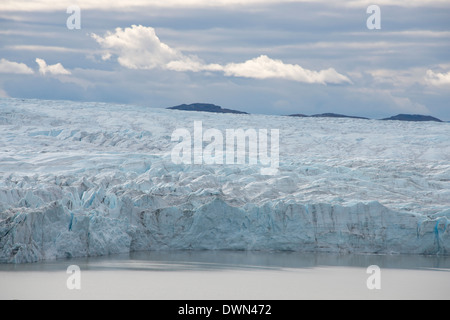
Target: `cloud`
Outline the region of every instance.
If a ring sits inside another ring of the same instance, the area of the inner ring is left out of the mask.
[[[204,64],[200,59],[195,56],[191,56],[193,57],[188,57],[182,60],[172,61],[167,64],[167,68],[170,70],[182,72],[187,71],[195,72],[208,71],[223,71],[223,67],[218,64]]]
[[[109,32],[103,37],[93,34],[91,35],[100,45],[105,51],[103,59],[108,60],[114,54],[118,56],[118,62],[123,66],[130,69],[141,69],[150,70],[164,65],[174,60],[178,60],[181,54],[160,41],[153,28],[149,28],[134,25],[130,28],[116,28],[114,33]]]
[[[330,2],[326,0],[163,0],[130,0],[126,1],[116,0],[79,0],[75,2],[82,8],[90,10],[95,9],[107,11],[110,10],[127,10],[139,8],[159,7],[166,8],[189,8],[228,7],[245,6],[249,8],[253,8],[257,5],[274,5],[286,3],[324,3],[329,4]],[[55,2],[54,0],[2,0],[0,3],[0,12],[15,11],[59,11],[65,9],[73,4],[74,0],[60,0]],[[444,6],[448,5],[448,0],[412,0],[408,1],[400,0],[378,0],[376,4],[386,6],[416,7],[431,6]],[[361,7],[366,7],[373,4],[373,0],[339,0],[335,2],[340,6]]]
[[[127,68],[131,69],[150,70],[159,68],[176,71],[190,71],[194,72],[207,71],[215,71],[220,70],[220,66],[216,65],[206,65],[196,56],[187,56],[176,50],[161,42],[154,29],[150,27],[138,26],[134,25],[129,28],[116,28],[114,33],[109,32],[103,37],[93,34],[91,35],[100,45],[105,51],[102,58],[107,61],[114,55],[118,56],[118,60],[119,64]]]
[[[117,28],[114,33],[109,32],[103,37],[93,34],[92,36],[104,50],[103,59],[109,59],[115,54],[120,65],[130,69],[151,70],[157,68],[181,72],[200,72],[205,71],[222,72],[227,76],[240,77],[256,79],[283,79],[307,83],[330,84],[351,83],[349,78],[340,74],[333,68],[319,71],[313,71],[305,69],[298,65],[286,64],[280,60],[274,60],[264,55],[242,63],[232,63],[224,65],[216,64],[206,64],[198,57],[194,55],[186,55],[162,42],[153,28],[134,25],[130,28]]]
[[[389,86],[391,90],[398,89],[410,88],[416,85],[420,85],[421,86],[425,85],[423,75],[426,69],[422,67],[413,67],[415,68],[403,69],[384,69],[368,70],[365,72],[373,78],[374,84],[386,86]]]
[[[261,56],[243,63],[236,63],[228,64],[224,69],[226,76],[231,76],[260,79],[265,79],[276,78],[290,80],[307,83],[332,84],[351,83],[349,78],[340,74],[333,68],[319,71],[313,71],[305,69],[298,65],[288,64],[283,63],[281,60],[274,60],[264,55]]]
[[[425,77],[425,81],[429,84],[435,86],[439,86],[450,85],[450,71],[446,73],[436,73],[431,70],[428,70]]]
[[[77,5],[82,8],[87,9],[110,10],[127,10],[146,7],[167,8],[193,8],[224,7],[247,6],[270,4],[278,4],[294,2],[311,2],[319,0],[163,0],[129,0],[125,1],[117,0],[77,0]],[[56,2],[53,0],[3,0],[0,4],[0,11],[52,11],[63,10],[73,4],[73,0],[60,0]]]
[[[0,73],[19,74],[34,74],[34,71],[25,64],[23,63],[12,62],[2,58],[0,61]]]
[[[52,75],[69,75],[72,73],[63,67],[61,63],[58,63],[54,65],[47,65],[46,61],[42,59],[36,58],[36,62],[39,66],[39,72],[43,75],[49,74]]]
[[[77,0],[76,2],[79,7],[87,9],[114,10],[124,10],[132,8],[153,7],[173,8],[188,7],[198,8],[207,7],[223,7],[241,5],[272,4],[277,4],[289,2],[309,2],[318,0],[230,0],[167,0],[163,1],[159,0],[130,0],[126,1],[116,0]],[[60,0],[56,2],[53,0],[3,0],[0,4],[0,11],[55,11],[65,9],[73,4],[73,0]]]
[[[88,53],[89,51],[84,49],[74,48],[60,47],[56,46],[34,45],[11,45],[9,46],[4,46],[4,48],[9,50],[28,51],[34,51],[32,52],[40,51],[49,52],[68,53]]]
[[[425,114],[427,115],[431,113],[429,109],[424,105],[416,102],[411,101],[411,99],[406,97],[397,97],[390,94],[391,97],[396,107],[400,112],[409,113],[421,114]]]
[[[380,6],[388,6],[411,7],[429,7],[448,6],[448,0],[411,0],[407,1],[401,0],[379,0],[375,3]],[[350,7],[366,7],[373,4],[375,2],[372,0],[341,0],[341,2],[345,2],[343,4]]]

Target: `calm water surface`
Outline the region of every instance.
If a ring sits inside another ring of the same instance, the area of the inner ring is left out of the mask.
[[[199,299],[254,300],[341,299],[450,299],[450,257],[347,255],[285,253],[275,252],[268,253],[256,252],[207,252],[161,252],[139,253],[105,257],[62,260],[23,265],[0,265],[0,299],[121,299],[194,300]],[[367,273],[368,267],[374,265],[381,267],[380,290],[369,290],[367,286],[368,279],[373,275]],[[80,267],[79,282],[81,289],[69,290],[66,282],[73,279],[67,272],[68,267],[74,265]]]

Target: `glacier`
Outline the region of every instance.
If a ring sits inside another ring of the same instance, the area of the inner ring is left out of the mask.
[[[177,111],[118,104],[0,98],[0,263],[27,263],[63,258],[83,257],[156,250],[243,250],[386,254],[450,255],[450,125],[446,123],[422,123],[350,119],[316,118],[293,118],[280,116],[219,114]],[[191,128],[195,121],[202,121],[205,128],[222,129],[280,129],[280,168],[276,176],[262,176],[259,165],[194,165],[174,164],[169,156],[174,145],[170,136],[177,128]]]

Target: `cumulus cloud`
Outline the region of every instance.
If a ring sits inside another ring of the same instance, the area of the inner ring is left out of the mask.
[[[433,85],[433,86],[437,86],[450,85],[450,71],[446,73],[437,73],[431,70],[428,70],[426,74],[426,75],[425,79],[427,83]]]
[[[54,65],[47,65],[46,61],[42,59],[36,58],[36,62],[39,66],[39,72],[43,75],[49,74],[52,75],[69,75],[72,73],[63,67],[61,63],[58,63]]]
[[[334,68],[318,71],[307,70],[298,65],[287,64],[280,60],[274,60],[264,55],[242,63],[232,63],[224,65],[216,64],[206,64],[198,57],[194,55],[186,55],[162,42],[153,28],[133,25],[129,28],[118,28],[113,32],[109,32],[103,37],[92,33],[92,36],[104,50],[103,59],[109,59],[115,54],[120,65],[130,69],[150,70],[158,68],[182,72],[189,71],[194,72],[209,71],[222,72],[227,76],[261,79],[283,79],[307,83],[332,84],[351,83],[350,78],[338,73]]]
[[[109,32],[103,37],[93,34],[92,36],[100,45],[105,51],[103,58],[108,60],[114,54],[118,56],[118,62],[123,66],[130,69],[153,69],[162,65],[166,64],[171,61],[179,59],[181,54],[160,41],[153,28],[148,28],[134,25],[130,28],[116,28],[114,33]]]
[[[225,75],[230,76],[242,77],[260,79],[266,79],[275,78],[284,79],[307,83],[332,84],[351,83],[349,78],[340,74],[333,68],[319,71],[314,71],[305,69],[298,65],[287,64],[280,60],[274,60],[264,55],[259,57],[242,63],[236,63],[228,64],[224,69]]]
[[[12,62],[2,58],[0,61],[0,73],[19,74],[34,74],[34,71],[25,64],[23,63]]]
[[[103,37],[93,34],[91,35],[100,45],[105,51],[102,58],[106,60],[110,59],[113,55],[117,55],[119,64],[127,68],[132,69],[148,70],[160,68],[177,71],[190,71],[197,72],[206,70],[215,71],[221,68],[217,65],[207,65],[196,56],[187,56],[179,51],[172,48],[160,40],[153,28],[133,25],[132,27],[123,29],[121,28],[116,28],[114,33],[109,32]]]

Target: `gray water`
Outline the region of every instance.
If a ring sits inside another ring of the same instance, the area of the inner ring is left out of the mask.
[[[0,265],[0,300],[23,299],[88,299],[92,300],[105,299],[200,300],[222,299],[227,300],[260,300],[339,299],[450,299],[450,257],[352,255],[306,254],[279,252],[231,252],[215,251],[193,252],[149,252],[105,257],[61,260],[22,265]],[[382,289],[369,289],[367,283],[372,274],[368,274],[368,266],[378,266],[381,272],[379,280]],[[80,270],[78,281],[80,288],[69,289],[73,273],[67,273],[68,266],[78,266]]]

